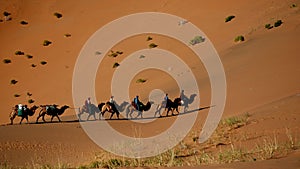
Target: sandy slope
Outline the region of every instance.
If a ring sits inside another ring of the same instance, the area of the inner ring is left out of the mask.
[[[287,117],[292,115],[296,121],[292,128],[298,130],[299,112],[298,101],[287,101],[287,107],[281,108],[265,110],[263,106],[290,96],[298,97],[300,80],[296,77],[300,73],[298,48],[300,32],[299,7],[290,8],[291,4],[296,4],[300,5],[299,1],[264,0],[254,3],[250,0],[244,1],[230,0],[221,2],[217,1],[201,1],[193,0],[183,3],[179,0],[171,1],[100,1],[92,0],[87,3],[83,1],[72,2],[68,1],[28,1],[15,0],[0,2],[0,12],[9,11],[12,15],[12,21],[4,21],[0,23],[0,43],[1,47],[0,56],[1,60],[7,58],[12,60],[11,64],[0,63],[0,86],[1,92],[0,123],[5,124],[9,122],[8,115],[13,105],[20,103],[26,103],[31,97],[37,105],[55,103],[60,105],[65,104],[72,105],[72,75],[77,56],[86,40],[99,28],[109,22],[124,15],[138,12],[153,11],[170,13],[185,18],[200,28],[214,44],[221,58],[225,70],[227,81],[227,99],[224,117],[230,116],[253,111],[257,120],[264,119],[272,116],[274,111],[285,112],[285,108],[289,109]],[[66,163],[76,164],[84,162],[93,156],[94,151],[100,150],[89,140],[76,123],[63,123],[59,124],[19,125],[0,127],[2,159],[7,160],[13,164],[21,165],[32,161],[54,163],[59,159]],[[125,53],[116,59],[106,58],[98,72],[96,82],[97,102],[106,101],[110,95],[110,82],[113,71],[111,65],[116,61],[120,61],[133,51],[147,47],[146,36],[141,35],[127,39],[116,45],[113,50],[120,50]],[[193,70],[200,88],[201,96],[201,106],[210,105],[210,85],[206,71],[189,49],[182,44],[169,38],[155,35],[151,35],[160,48],[170,50],[185,60],[190,67],[197,65]],[[179,94],[171,78],[161,72],[155,72],[158,76],[153,76],[153,72],[140,72],[139,76],[150,78],[152,83],[146,83],[141,87],[133,81],[130,91],[132,96],[139,92],[144,100],[153,87],[158,87],[168,91],[173,98]],[[168,119],[158,120],[153,123],[144,125],[116,121],[111,123],[117,130],[128,135],[132,135],[132,125],[138,127],[142,126],[144,131],[150,135],[166,128],[171,125],[174,119]],[[283,26],[269,30],[263,28],[265,24],[274,22],[279,19],[283,20]],[[275,124],[281,121],[271,120],[270,124],[260,125],[255,131],[263,128],[268,132],[273,132]],[[200,112],[198,123],[194,126],[197,130],[201,129],[208,110]],[[74,121],[75,110],[71,109],[64,114],[66,120]],[[27,54],[33,55],[33,59],[28,59],[24,56],[14,56],[17,50],[23,51]],[[241,43],[234,43],[233,39],[240,34],[245,36],[246,41]],[[236,15],[235,19],[228,23],[223,22],[228,15]],[[61,12],[64,16],[60,19],[53,16],[54,12]],[[50,144],[53,150],[51,157],[46,156],[48,148]],[[49,40],[54,43],[46,47],[42,45],[44,40]],[[9,84],[12,79],[19,80],[16,85]],[[29,25],[20,25],[21,20],[27,20]],[[274,119],[280,118],[282,114],[275,114]],[[48,61],[46,65],[39,64],[43,60]],[[26,95],[27,91],[33,94],[30,98]],[[57,156],[56,151],[60,151],[61,158]],[[72,37],[63,37],[68,32]],[[13,94],[21,94],[16,99]],[[35,121],[36,115],[29,120]],[[279,129],[286,128],[285,123]],[[37,64],[34,69],[30,64]],[[160,77],[164,77],[164,81],[160,81]],[[38,157],[31,156],[36,153]]]

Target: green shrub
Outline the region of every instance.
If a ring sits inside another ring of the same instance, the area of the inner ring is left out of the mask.
[[[35,101],[33,99],[29,99],[28,102],[30,104],[34,103]]]
[[[61,18],[62,16],[63,15],[57,12],[55,12],[54,15],[55,16],[58,18]]]
[[[191,39],[189,43],[192,45],[195,45],[199,43],[201,43],[205,41],[205,40],[206,39],[201,36],[195,36],[192,40]]]
[[[274,23],[274,27],[278,27],[282,25],[283,21],[282,23],[282,20],[278,20]]]
[[[244,41],[245,41],[245,40],[244,36],[240,35],[238,36],[233,40],[236,42],[242,41],[240,42]]]
[[[233,15],[231,15],[225,18],[225,22],[228,22],[235,18],[235,16]]]
[[[23,21],[20,22],[20,24],[25,25],[29,24],[28,23],[28,22],[23,20]]]
[[[7,64],[11,63],[11,60],[9,59],[5,59],[4,58],[3,63]]]
[[[44,40],[43,45],[44,46],[50,46],[48,45],[52,44],[52,42],[48,40]]]
[[[14,85],[14,83],[15,85],[18,81],[14,79],[13,80],[12,79],[10,83]]]
[[[119,66],[120,66],[120,64],[116,62],[113,64],[113,68],[115,68]]]
[[[149,48],[155,48],[159,45],[154,44],[156,43],[151,43],[150,45],[149,43]]]
[[[148,80],[145,79],[137,79],[136,83],[144,83]]]
[[[46,63],[48,62],[44,61],[39,62],[43,65],[48,64]]]
[[[16,50],[15,55],[24,55],[25,53],[21,51],[17,51]]]
[[[266,24],[265,27],[267,29],[272,29],[274,27],[270,25],[272,24]]]

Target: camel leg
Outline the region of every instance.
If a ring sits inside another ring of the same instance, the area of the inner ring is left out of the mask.
[[[121,113],[117,112],[117,117],[119,120],[119,114]]]
[[[95,113],[94,112],[93,116],[95,120],[97,120],[96,117]]]
[[[111,113],[110,119],[112,119],[113,116],[115,112]]]
[[[171,109],[171,107],[168,107],[167,114],[166,116],[168,116],[168,114]]]
[[[91,115],[90,113],[87,118],[87,122],[88,121]]]
[[[52,115],[51,118],[51,123],[54,117],[54,115]]]
[[[45,114],[42,114],[42,118],[43,122],[46,122],[45,118]]]
[[[59,122],[61,122],[61,121],[58,115],[55,116],[58,118]]]
[[[25,118],[27,122],[27,124],[29,124],[28,117],[27,115]]]
[[[22,117],[20,122],[18,123],[21,124],[24,118],[25,117]]]

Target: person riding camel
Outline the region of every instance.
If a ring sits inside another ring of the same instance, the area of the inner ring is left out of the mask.
[[[18,106],[18,116],[22,116],[23,114],[23,106],[24,105],[20,104]]]
[[[134,99],[135,108],[139,111],[140,111],[140,107],[141,105],[139,100],[139,96],[137,95]]]
[[[169,105],[169,101],[168,94],[167,92],[164,98],[165,104],[165,111],[168,107]]]
[[[85,102],[85,105],[89,114],[91,113],[91,101],[89,96]]]
[[[114,96],[111,96],[109,100],[109,103],[114,104]]]

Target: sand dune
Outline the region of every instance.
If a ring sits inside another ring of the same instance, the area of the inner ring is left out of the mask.
[[[212,42],[219,54],[225,70],[227,85],[227,98],[223,118],[240,115],[249,112],[256,123],[248,125],[237,132],[237,137],[252,131],[258,135],[271,135],[275,130],[284,135],[286,127],[297,133],[299,132],[299,87],[300,81],[298,77],[300,70],[298,66],[299,60],[298,48],[300,31],[299,1],[262,0],[258,2],[231,0],[221,2],[192,0],[184,3],[178,0],[170,1],[100,1],[95,0],[70,2],[66,1],[29,1],[13,0],[11,1],[0,1],[0,33],[1,57],[0,72],[1,105],[0,110],[0,139],[1,163],[7,162],[13,165],[30,165],[34,163],[44,163],[55,164],[59,162],[75,166],[89,162],[95,157],[95,153],[102,151],[85,134],[77,121],[75,109],[69,109],[62,116],[63,121],[70,121],[63,123],[55,123],[20,125],[5,125],[10,122],[8,116],[13,106],[20,103],[27,104],[29,99],[33,99],[35,105],[48,104],[69,105],[74,108],[72,97],[72,79],[75,63],[81,49],[89,37],[102,26],[122,16],[139,12],[161,12],[173,14],[184,18],[201,29]],[[171,38],[154,34],[147,34],[128,38],[115,45],[112,50],[116,51],[120,50],[124,53],[116,58],[105,57],[98,70],[96,81],[96,94],[98,103],[107,101],[111,95],[110,90],[111,79],[115,69],[111,68],[114,62],[122,62],[130,53],[148,47],[147,37],[151,36],[159,48],[171,51],[184,60],[194,73],[199,87],[201,107],[209,106],[211,97],[211,86],[208,75],[202,63],[192,51],[185,45]],[[145,102],[150,91],[156,88],[160,88],[168,92],[172,98],[177,97],[180,91],[171,77],[160,71],[151,70],[140,72],[132,82],[129,91],[132,98],[138,93]],[[146,137],[164,130],[174,123],[175,118],[163,118],[148,124],[140,124],[127,121],[110,121],[111,126],[126,135],[133,135],[133,127],[142,127]],[[198,118],[193,130],[200,132],[208,110],[198,111]],[[265,24],[273,24],[278,20],[284,21],[281,26],[270,29],[265,28]],[[135,82],[140,76],[150,80],[141,85]],[[245,42],[234,42],[235,37],[242,34],[245,38]],[[230,15],[236,16],[232,21],[225,23],[225,18]],[[6,21],[3,12],[10,12],[11,20]],[[28,119],[31,123],[35,122],[38,113]],[[53,42],[48,46],[43,46],[44,39]],[[258,165],[273,165],[272,161],[259,163]],[[62,13],[61,19],[54,16],[55,12]],[[23,51],[25,55],[16,55],[15,51]],[[9,59],[12,63],[5,64],[3,59]],[[11,84],[11,80],[17,80],[17,84]],[[21,21],[27,21],[27,25],[20,24]],[[33,55],[30,60],[26,55]],[[243,143],[251,145],[251,141]],[[232,164],[233,168],[240,165]],[[19,123],[19,117],[14,122]],[[295,162],[293,167],[300,164]],[[40,63],[46,61],[45,66]],[[21,96],[15,98],[16,93]],[[33,96],[28,96],[28,91]]]

